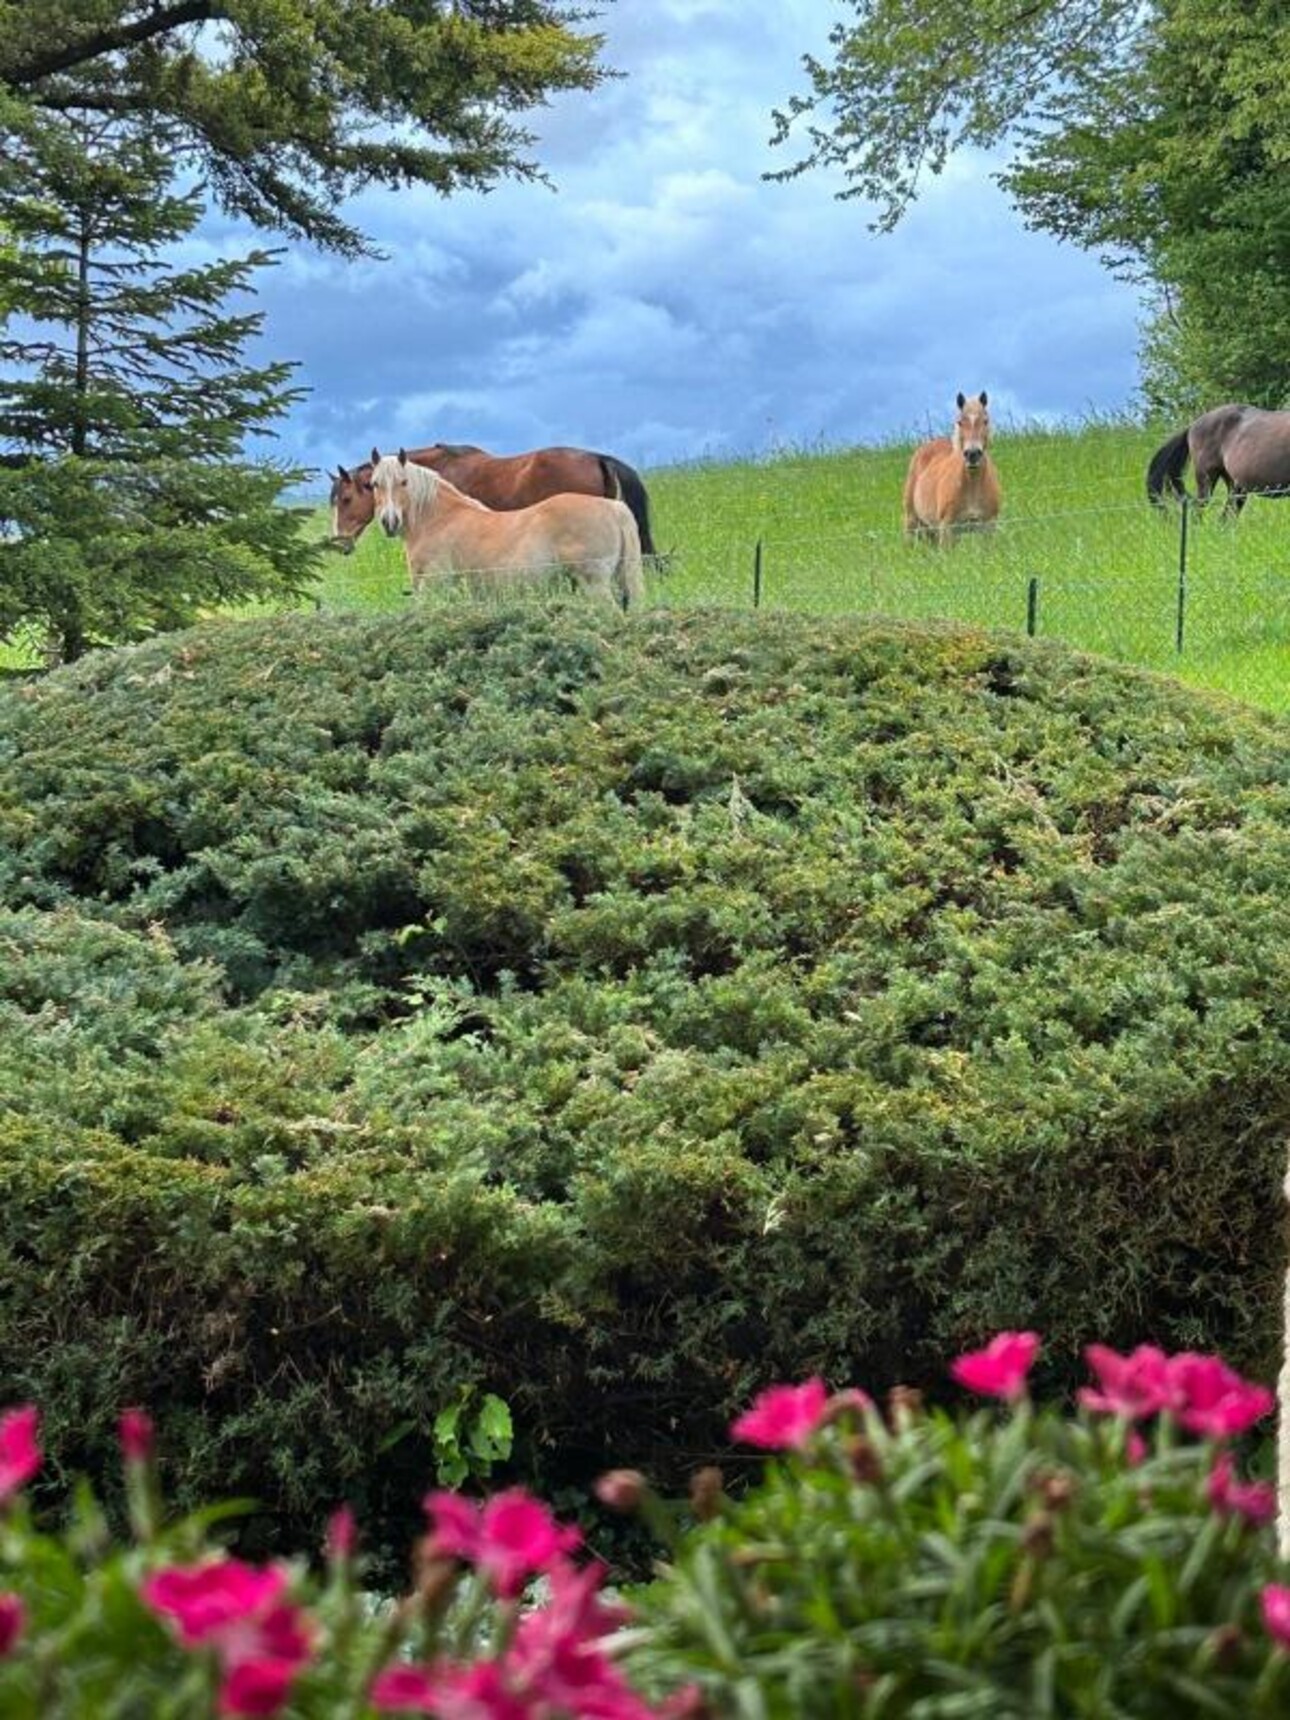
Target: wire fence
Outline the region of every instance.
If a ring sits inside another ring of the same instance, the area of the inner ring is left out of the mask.
[[[697,558],[682,550],[665,559],[650,582],[653,602],[878,614],[907,619],[945,618],[1051,637],[1085,649],[1152,666],[1290,643],[1290,507],[1280,514],[1261,498],[1238,519],[1222,519],[1216,502],[1202,510],[1189,500],[1150,510],[1142,502],[1067,509],[1001,520],[993,531],[968,534],[946,549],[890,531],[800,533],[781,520],[749,541],[708,548]]]
[[[1290,503],[1277,496],[1252,497],[1238,519],[1225,516],[1223,501],[1172,500],[1150,508],[1142,494],[1140,444],[1128,443],[1095,474],[1070,470],[1069,444],[1054,439],[1051,462],[1005,493],[1004,513],[993,531],[966,533],[949,548],[907,538],[894,521],[907,456],[894,449],[889,459],[781,461],[766,467],[688,469],[651,478],[656,529],[666,552],[646,565],[648,603],[653,606],[716,606],[956,621],[1030,634],[1213,684],[1262,703],[1290,709]],[[352,558],[331,560],[319,606],[395,610],[410,601],[402,545],[369,530]],[[449,588],[435,586],[416,600],[453,600]]]

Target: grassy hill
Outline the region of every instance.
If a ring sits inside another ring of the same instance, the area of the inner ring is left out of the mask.
[[[1005,491],[1003,520],[994,538],[965,542],[950,556],[904,542],[900,529],[900,499],[910,445],[780,454],[760,461],[694,463],[647,473],[659,545],[670,553],[668,571],[651,582],[654,603],[752,605],[755,544],[763,542],[763,604],[812,612],[948,617],[1019,630],[1026,626],[1030,579],[1037,576],[1037,632],[1214,687],[1273,709],[1290,708],[1290,504],[1253,500],[1235,529],[1212,515],[1191,522],[1182,654],[1177,653],[1179,517],[1149,509],[1143,490],[1147,461],[1166,433],[1111,422],[1070,430],[996,430],[995,451]],[[401,608],[405,581],[401,548],[370,529],[353,558],[329,563],[320,597],[325,607]],[[326,510],[319,510],[318,531],[327,531]]]
[[[1281,720],[1044,642],[837,617],[660,611],[632,619],[571,604],[222,621],[0,690],[0,1368],[8,1397],[38,1399],[66,1463],[115,1474],[115,1409],[143,1401],[161,1415],[180,1492],[244,1491],[269,1502],[268,1533],[348,1495],[401,1548],[431,1467],[436,1412],[494,1391],[516,1412],[518,1472],[556,1487],[616,1461],[672,1473],[717,1451],[728,1412],[771,1376],[943,1385],[943,1359],[1007,1325],[1045,1332],[1045,1389],[1070,1381],[1083,1341],[1213,1346],[1265,1374],[1278,1346],[1281,1175],[1290,1123],[1290,750]]]

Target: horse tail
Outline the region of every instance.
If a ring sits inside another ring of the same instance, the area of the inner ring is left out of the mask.
[[[606,481],[605,495],[620,499],[628,506],[636,522],[642,555],[653,557],[656,553],[651,531],[649,499],[644,485],[638,473],[630,466],[613,456],[599,455],[599,459]]]
[[[619,552],[614,574],[620,604],[624,612],[643,606],[645,595],[640,537],[635,518],[624,504],[620,530]]]
[[[1187,494],[1181,480],[1189,458],[1190,425],[1168,441],[1153,455],[1148,468],[1146,482],[1148,500],[1154,506],[1162,506],[1165,491],[1176,497],[1183,497]]]

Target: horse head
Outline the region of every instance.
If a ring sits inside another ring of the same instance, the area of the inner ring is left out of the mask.
[[[960,391],[955,399],[958,411],[951,438],[954,447],[963,457],[968,468],[978,467],[985,460],[990,433],[987,392],[983,390],[978,396],[969,398]]]
[[[361,466],[352,472],[339,463],[330,488],[329,500],[332,512],[332,534],[328,545],[346,556],[353,552],[358,538],[373,516],[371,486],[367,468]]]
[[[387,536],[395,537],[404,529],[409,487],[409,468],[406,451],[401,447],[397,456],[391,455],[381,456],[375,446],[372,451],[372,465],[370,483],[373,507]]]

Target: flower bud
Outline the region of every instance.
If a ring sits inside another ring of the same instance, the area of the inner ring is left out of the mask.
[[[843,1449],[855,1481],[865,1484],[873,1484],[882,1479],[883,1470],[879,1455],[872,1441],[866,1437],[858,1435],[846,1441]]]
[[[1206,1661],[1221,1672],[1235,1672],[1240,1664],[1244,1642],[1243,1634],[1237,1625],[1229,1622],[1216,1628],[1205,1641],[1204,1652]]]
[[[1049,1510],[1060,1511],[1067,1507],[1079,1491],[1079,1484],[1076,1476],[1066,1470],[1041,1472],[1035,1476],[1031,1484],[1031,1489]]]
[[[596,1498],[609,1509],[624,1515],[631,1514],[638,1510],[648,1488],[645,1478],[639,1471],[628,1469],[606,1471],[594,1482],[593,1489]]]
[[[155,1447],[155,1428],[151,1416],[143,1409],[133,1407],[126,1409],[121,1413],[118,1424],[119,1441],[124,1461],[129,1464],[145,1464],[151,1460]]]
[[[724,1495],[722,1470],[713,1464],[701,1468],[692,1476],[690,1484],[690,1499],[691,1509],[696,1520],[701,1523],[709,1522],[719,1514]]]
[[[357,1543],[357,1525],[354,1513],[348,1505],[343,1505],[334,1511],[329,1518],[324,1545],[325,1555],[329,1563],[335,1564],[349,1561],[353,1557]]]
[[[1054,1541],[1054,1520],[1045,1510],[1030,1517],[1024,1526],[1020,1543],[1023,1551],[1030,1559],[1039,1560],[1047,1558],[1052,1552]]]
[[[921,1418],[924,1410],[923,1394],[916,1388],[901,1384],[891,1387],[887,1397],[888,1418],[893,1429],[898,1430]]]

